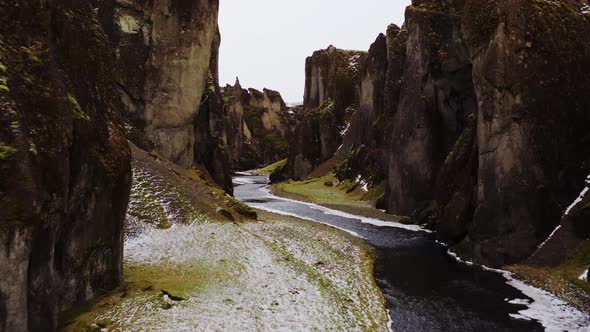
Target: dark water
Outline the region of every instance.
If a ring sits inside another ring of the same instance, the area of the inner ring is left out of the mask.
[[[375,277],[387,300],[394,331],[544,331],[538,322],[514,319],[509,316],[526,307],[508,303],[507,299],[529,299],[522,292],[506,284],[506,280],[502,275],[458,262],[447,253],[447,249],[434,241],[431,234],[397,228],[377,226],[361,222],[357,219],[327,214],[304,203],[281,199],[271,194],[267,188],[267,178],[262,176],[241,176],[236,178],[235,197],[256,208],[279,211],[327,224],[355,233],[377,249],[378,255],[375,268]]]

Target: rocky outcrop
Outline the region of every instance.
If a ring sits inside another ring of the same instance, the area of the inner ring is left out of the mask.
[[[89,1],[43,1],[19,0],[0,2],[0,154],[0,309],[0,331],[46,331],[56,329],[58,312],[108,291],[119,285],[122,269],[123,223],[131,186],[130,154],[119,113],[123,107],[117,97],[112,50]]]
[[[220,39],[219,31],[214,41],[212,50],[209,76],[206,82],[206,85],[198,113],[194,120],[194,130],[195,134],[194,155],[195,161],[200,165],[204,166],[220,186],[229,194],[233,194],[233,189],[231,159],[231,146],[228,145],[228,136],[232,126],[228,121],[225,111],[225,104],[219,87],[218,70],[218,66]]]
[[[243,89],[237,79],[235,86],[226,86],[223,90],[224,99],[227,104],[227,113],[232,124],[233,134],[228,136],[229,144],[232,155],[234,169],[239,170],[252,169],[264,165],[271,164],[288,156],[289,150],[289,145],[295,126],[295,119],[292,112],[286,105],[279,92],[267,89],[260,91],[253,89]]]
[[[477,137],[479,152],[477,207],[466,245],[477,258],[496,264],[504,264],[527,257],[556,226],[564,210],[578,194],[581,180],[590,172],[588,136],[587,128],[590,124],[590,96],[587,92],[590,88],[590,78],[587,74],[590,70],[590,25],[587,19],[567,1],[467,1],[463,20],[465,40],[469,46],[473,68],[473,78],[479,104]]]
[[[406,21],[401,29],[393,26],[372,45],[361,73],[359,110],[353,117],[342,147],[348,158],[335,171],[339,178],[363,178],[369,180],[379,173],[378,161],[386,159],[383,176],[387,178],[386,203],[388,212],[400,215],[412,215],[414,221],[427,224],[437,231],[438,237],[456,246],[457,252],[483,263],[497,266],[523,260],[555,229],[565,209],[579,192],[579,183],[590,170],[587,128],[590,124],[590,100],[588,96],[590,63],[589,22],[582,10],[585,1],[475,1],[413,1],[406,11]],[[300,126],[311,140],[303,142],[313,158],[303,158],[305,151],[296,151],[294,160],[303,174],[315,165],[308,160],[322,160],[322,143],[314,131],[319,129],[318,122],[303,122]],[[320,83],[312,84],[315,74],[312,69],[306,101],[314,106],[327,93]],[[321,131],[334,132],[325,122]]]
[[[333,157],[342,143],[342,137],[349,122],[350,117],[359,104],[359,86],[361,66],[366,57],[366,52],[341,50],[331,46],[326,49],[316,52],[306,60],[306,78],[303,117],[296,130],[287,166],[284,168],[289,178],[301,179],[311,172],[315,167]]]
[[[587,20],[566,1],[542,2],[473,1],[449,3],[422,0],[407,9],[405,25],[390,45],[403,45],[403,52],[390,49],[390,56],[385,103],[393,113],[388,192],[388,211],[398,214],[413,214],[416,220],[429,222],[442,238],[456,244],[459,252],[486,264],[501,265],[521,260],[531,254],[556,226],[564,209],[578,190],[576,183],[588,170],[588,148],[576,143],[587,136],[584,129],[590,122],[587,76],[590,60],[587,40],[589,25]],[[395,54],[400,54],[396,66]]]
[[[391,43],[400,45],[406,50],[390,54],[391,67],[385,94],[389,94],[392,134],[389,154],[390,160],[388,170],[388,211],[403,215],[411,214],[421,202],[429,200],[433,197],[433,187],[440,169],[446,157],[465,127],[469,115],[477,111],[477,104],[471,77],[471,63],[468,49],[462,39],[461,18],[456,13],[460,8],[434,1],[423,1],[418,5],[408,7],[403,31],[398,34]]]
[[[361,67],[360,94],[359,109],[351,118],[349,127],[343,139],[343,145],[340,152],[346,155],[346,160],[338,166],[336,173],[337,178],[341,181],[347,179],[351,180],[362,179],[370,185],[376,185],[385,180],[385,171],[388,166],[386,155],[384,150],[387,142],[386,137],[388,119],[385,113],[384,100],[386,74],[388,69],[387,38],[384,34],[380,34],[369,50],[367,58]],[[395,26],[391,26],[390,30],[400,29]]]
[[[135,0],[107,0],[99,3],[98,7],[103,27],[108,34],[117,54],[119,84],[127,111],[134,142],[148,150],[154,149],[167,159],[183,167],[190,167],[194,161],[195,139],[194,120],[198,112],[210,69],[212,49],[216,47],[218,35],[217,25],[218,1],[166,0],[151,1]]]

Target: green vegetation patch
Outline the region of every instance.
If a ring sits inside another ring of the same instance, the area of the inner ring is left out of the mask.
[[[241,215],[251,219],[257,219],[258,216],[256,210],[242,202],[237,200],[235,200],[233,207],[234,210]]]
[[[590,282],[579,279],[583,272],[590,267],[590,239],[581,244],[578,248],[569,258],[566,262],[556,267],[547,267],[523,265],[515,265],[507,266],[506,269],[517,274],[520,278],[533,285],[552,293],[585,312],[590,312]]]
[[[67,97],[69,102],[72,107],[72,111],[74,115],[74,118],[78,120],[89,121],[91,120],[89,115],[83,111],[79,103],[75,97],[70,94],[69,93]]]
[[[1,141],[0,142],[0,160],[7,160],[12,155],[18,151],[14,148],[10,146],[6,145]]]
[[[273,173],[278,169],[282,169],[287,163],[287,159],[284,159],[277,162],[263,168],[252,171],[253,174],[258,175],[269,175]]]

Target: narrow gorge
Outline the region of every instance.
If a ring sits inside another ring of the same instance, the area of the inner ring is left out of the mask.
[[[0,328],[0,332],[30,331],[590,331],[590,93],[590,5],[584,0],[409,0],[403,24],[384,26],[366,49],[350,50],[331,45],[299,60],[305,67],[301,104],[284,99],[290,92],[247,87],[241,73],[233,85],[223,82],[221,6],[236,5],[217,0],[0,0]],[[384,9],[366,3],[375,13]]]

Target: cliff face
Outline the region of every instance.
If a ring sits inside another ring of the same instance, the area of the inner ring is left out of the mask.
[[[152,147],[167,159],[183,167],[190,167],[194,161],[195,129],[193,123],[205,90],[210,67],[212,50],[218,37],[217,23],[218,1],[168,0],[149,1],[139,0],[108,0],[100,3],[99,10],[102,24],[116,50],[119,75],[118,82],[123,94],[123,100],[128,111],[128,118],[133,128],[132,140],[149,151]]]
[[[390,130],[387,126],[389,120],[384,108],[386,75],[389,66],[387,40],[386,35],[380,34],[369,50],[367,58],[361,68],[361,76],[359,88],[360,93],[359,108],[351,118],[349,127],[344,136],[341,152],[346,155],[346,159],[337,169],[336,175],[339,180],[350,179],[348,180],[362,179],[373,185],[380,183],[385,179],[385,170],[388,166],[388,160],[385,153],[385,147],[388,142],[386,133]],[[388,30],[399,32],[399,27],[392,25]]]
[[[116,93],[111,47],[89,2],[75,1],[38,1],[21,0],[0,2],[1,35],[0,40],[0,200],[0,331],[55,330],[59,311],[103,293],[117,286],[121,277],[123,223],[131,186],[130,154],[119,113],[122,108]]]
[[[524,258],[554,229],[563,211],[578,193],[580,184],[590,169],[587,129],[590,123],[590,96],[587,92],[590,87],[590,78],[587,74],[590,70],[590,23],[578,10],[566,1],[541,2],[519,1],[468,1],[465,8],[464,23],[465,38],[469,46],[474,69],[473,77],[479,104],[477,134],[479,157],[477,208],[471,229],[469,245],[477,256],[492,262],[501,263]]]
[[[253,89],[243,89],[238,80],[234,86],[226,86],[223,90],[224,99],[227,104],[227,113],[230,119],[233,134],[228,136],[229,143],[228,145],[232,155],[233,168],[239,170],[252,169],[264,165],[271,164],[288,156],[289,148],[289,141],[293,134],[295,121],[291,111],[286,105],[279,92],[267,89],[260,91]]]
[[[388,78],[392,81],[387,87],[386,94],[390,95],[393,109],[389,111],[393,116],[391,130],[392,134],[389,150],[389,182],[388,210],[403,215],[411,214],[418,203],[430,199],[437,174],[446,156],[463,130],[469,115],[477,110],[475,94],[471,80],[471,65],[468,49],[462,41],[461,18],[455,14],[457,9],[434,1],[407,8],[404,31],[396,36],[393,42],[401,44],[405,49],[403,59],[397,59],[398,53],[391,54],[390,63],[398,61],[402,64],[401,68],[393,65]]]
[[[296,130],[295,137],[286,168],[288,176],[295,179],[301,179],[311,172],[315,167],[333,157],[342,143],[342,137],[354,108],[358,108],[359,96],[360,68],[366,57],[366,52],[341,50],[331,47],[314,53],[306,62],[306,78],[303,117]]]
[[[204,166],[219,185],[229,194],[233,194],[233,190],[231,160],[230,152],[231,148],[228,144],[229,131],[231,130],[232,125],[227,118],[224,101],[219,87],[218,70],[218,64],[220,40],[219,32],[217,32],[211,51],[210,68],[208,77],[197,116],[194,119],[194,130],[195,134],[194,155],[195,161],[200,165]]]
[[[406,10],[406,22],[401,29],[393,26],[372,45],[361,72],[359,109],[353,117],[342,147],[348,158],[337,169],[337,177],[353,179],[359,176],[374,184],[378,183],[380,171],[387,180],[386,199],[388,213],[411,215],[416,222],[429,224],[441,238],[455,245],[460,253],[487,264],[502,265],[522,260],[529,256],[557,225],[565,209],[579,192],[581,181],[590,169],[587,128],[590,124],[588,88],[590,63],[589,22],[581,11],[583,1],[532,2],[528,1],[475,1],[416,1]],[[315,106],[325,93],[321,81],[314,85],[314,70],[308,70],[311,75],[306,102]],[[316,141],[306,141],[299,132],[298,137],[317,161],[323,159],[320,137],[307,134]],[[319,121],[301,123],[300,128],[312,133],[320,128]],[[322,123],[321,131],[330,133],[330,126]],[[299,169],[309,170],[314,164],[309,162]]]

